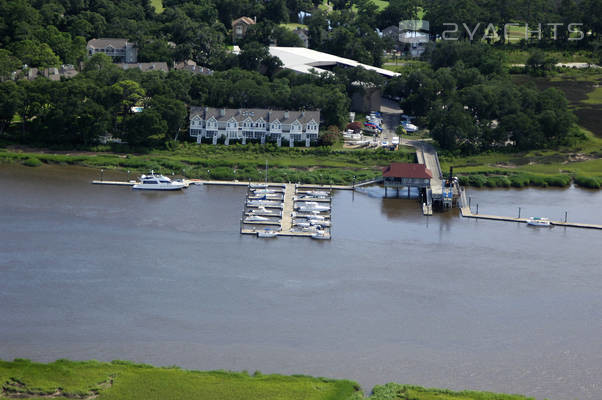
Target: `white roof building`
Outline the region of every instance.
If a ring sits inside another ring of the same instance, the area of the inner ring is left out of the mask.
[[[281,47],[273,46],[269,47],[270,55],[278,57],[282,61],[284,68],[286,68],[300,73],[304,73],[308,74],[313,69],[319,72],[328,72],[328,69],[324,69],[323,67],[341,66],[354,67],[360,66],[368,70],[374,71],[386,77],[393,77],[401,74],[392,71],[357,62],[357,61],[302,47]]]

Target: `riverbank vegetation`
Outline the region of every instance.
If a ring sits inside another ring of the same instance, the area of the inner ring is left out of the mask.
[[[245,400],[360,400],[364,398],[357,383],[347,380],[339,380],[298,375],[288,376],[271,374],[265,375],[257,371],[251,375],[246,372],[212,371],[189,371],[174,367],[159,367],[122,361],[105,362],[59,360],[48,364],[36,363],[21,358],[10,362],[0,360],[0,397],[29,399],[58,398],[97,399],[101,400],[122,399],[134,400],[197,399]],[[371,400],[497,400],[533,400],[519,395],[496,394],[485,392],[456,392],[438,389],[427,389],[415,386],[388,384],[375,387]]]
[[[50,151],[40,152],[33,149],[0,149],[0,162],[18,162],[30,166],[37,166],[42,163],[53,164],[79,165],[97,168],[129,170],[135,173],[147,172],[151,170],[172,173],[190,178],[226,180],[244,180],[260,181],[265,178],[265,166],[267,160],[269,167],[269,180],[276,182],[294,182],[332,184],[350,184],[380,176],[382,168],[392,162],[413,162],[415,158],[414,148],[401,147],[398,151],[378,150],[335,150],[329,147],[298,148],[278,147],[271,143],[265,145],[255,144],[234,144],[229,146],[221,145],[200,145],[184,143],[177,144],[173,143],[168,150],[148,150],[143,153],[114,153],[125,149],[118,146],[98,146],[87,149],[96,151]]]

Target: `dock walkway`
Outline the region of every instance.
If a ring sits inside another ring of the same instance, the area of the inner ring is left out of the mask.
[[[502,216],[483,214],[474,214],[470,209],[467,202],[465,189],[460,189],[460,212],[462,217],[468,218],[501,221],[511,222],[526,223],[529,218],[522,218]],[[554,221],[550,221],[551,225],[558,226],[581,228],[602,230],[602,225],[572,222]]]

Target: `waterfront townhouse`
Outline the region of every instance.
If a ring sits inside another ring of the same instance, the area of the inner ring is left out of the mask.
[[[297,111],[254,109],[238,109],[203,107],[191,107],[190,116],[190,135],[196,138],[199,144],[203,138],[212,138],[214,143],[220,137],[224,137],[227,141],[234,140],[241,140],[245,142],[249,139],[258,139],[263,142],[267,140],[275,141],[280,145],[282,139],[292,142],[306,142],[306,145],[318,139],[320,116],[320,111]]]

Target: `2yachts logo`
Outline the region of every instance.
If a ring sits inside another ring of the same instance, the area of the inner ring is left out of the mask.
[[[569,34],[561,36],[569,41],[577,41],[581,40],[586,36],[582,29],[583,23],[571,23],[567,24],[561,23],[540,23],[535,25],[512,23],[507,23],[503,25],[502,34],[505,41],[518,40],[523,38],[527,40],[536,38],[541,41],[546,29],[546,36],[553,40],[558,40],[560,29],[566,29]],[[445,29],[441,34],[441,40],[457,40],[462,36],[466,37],[470,40],[492,40],[496,41],[500,39],[499,25],[491,23],[478,23],[472,26],[465,23],[460,24],[451,22],[442,24]],[[430,28],[429,22],[424,20],[404,20],[399,23],[399,41],[405,43],[422,43],[428,40]]]

